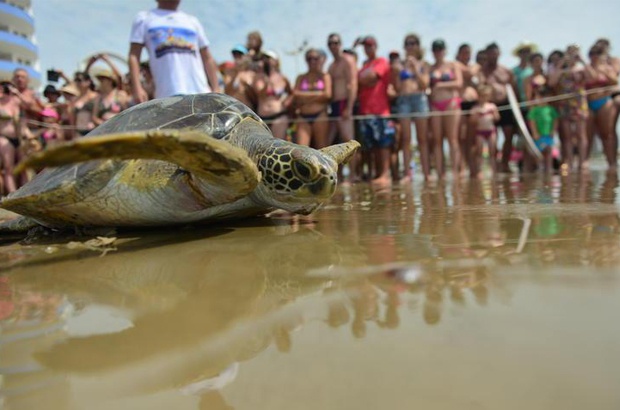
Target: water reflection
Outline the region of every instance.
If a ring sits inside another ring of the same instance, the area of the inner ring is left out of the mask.
[[[89,402],[118,397],[149,397],[160,392],[199,397],[194,408],[234,408],[227,393],[243,374],[245,365],[263,355],[291,355],[308,346],[302,329],[320,324],[334,334],[334,344],[370,339],[371,335],[402,332],[413,327],[432,329],[449,326],[465,312],[492,310],[511,301],[523,283],[546,287],[617,287],[619,251],[617,196],[618,180],[594,173],[580,176],[512,179],[507,177],[494,183],[475,181],[408,186],[380,192],[363,185],[340,189],[332,202],[317,214],[306,218],[277,213],[273,218],[229,226],[164,233],[127,234],[118,241],[117,250],[99,258],[96,252],[68,250],[57,244],[10,245],[0,248],[0,263],[11,270],[0,276],[0,364],[3,376],[2,394],[10,408],[36,408],[51,402],[52,408],[87,407]],[[336,339],[343,332],[352,339]]]

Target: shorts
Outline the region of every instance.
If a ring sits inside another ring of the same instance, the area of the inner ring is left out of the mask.
[[[460,107],[461,105],[461,110],[466,111],[468,111],[472,109],[478,102],[479,101],[461,101]],[[468,115],[468,113],[464,113],[464,115]]]
[[[512,126],[516,125],[516,120],[513,113],[508,100],[507,100],[497,103],[498,107],[502,106],[507,108],[499,111],[500,118],[497,124],[499,126]]]
[[[542,152],[545,148],[552,147],[553,147],[553,137],[549,135],[541,135],[535,142],[536,145],[538,149]]]
[[[423,113],[429,113],[429,107],[428,98],[426,94],[422,93],[412,93],[414,94],[409,94],[398,96],[395,103],[395,112],[398,114]]]
[[[395,128],[394,121],[390,119],[382,117],[377,117],[373,118],[368,118],[359,120],[360,129],[362,144],[366,149],[379,148],[388,148],[393,146],[395,142]]]
[[[343,100],[339,100],[331,102],[330,107],[330,112],[329,117],[336,118],[341,117],[343,112],[345,109],[347,105],[347,100],[345,99],[341,99]]]

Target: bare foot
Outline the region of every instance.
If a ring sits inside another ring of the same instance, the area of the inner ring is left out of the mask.
[[[374,186],[388,186],[392,184],[392,179],[388,176],[382,176],[384,177],[379,177],[372,180],[371,183]]]

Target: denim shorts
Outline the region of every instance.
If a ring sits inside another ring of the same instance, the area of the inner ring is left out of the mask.
[[[421,113],[429,113],[429,105],[427,95],[423,93],[412,93],[414,94],[409,94],[398,96],[396,100],[396,113],[400,114]]]
[[[395,141],[395,125],[393,120],[382,117],[376,117],[374,118],[368,118],[359,120],[360,131],[362,138],[362,143],[363,147],[368,149],[377,148],[388,148],[394,145]]]

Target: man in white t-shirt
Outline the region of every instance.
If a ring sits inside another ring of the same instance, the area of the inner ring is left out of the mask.
[[[142,50],[146,46],[149,56],[149,63],[155,86],[155,98],[209,92],[219,92],[216,64],[208,48],[209,44],[202,26],[196,17],[177,10],[181,0],[157,0],[158,8],[138,13],[132,25],[130,37],[129,66],[132,92],[135,103],[144,102],[149,98],[140,81],[140,58]]]

